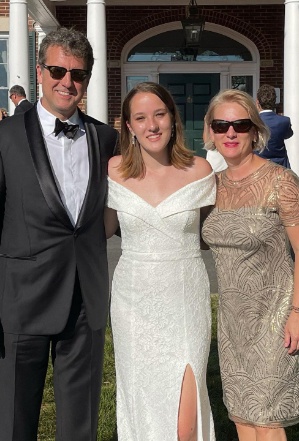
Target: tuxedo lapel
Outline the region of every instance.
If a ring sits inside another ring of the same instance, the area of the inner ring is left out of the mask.
[[[95,206],[99,199],[99,193],[102,189],[101,182],[101,161],[100,148],[98,136],[96,129],[93,123],[89,123],[85,121],[83,114],[79,114],[84,122],[86,133],[86,137],[88,146],[89,168],[89,179],[87,188],[85,196],[78,218],[76,225],[76,229],[80,228],[89,218],[93,211]]]
[[[55,181],[46,149],[36,110],[36,105],[33,108],[24,113],[24,120],[26,133],[33,163],[40,186],[46,201],[53,214],[68,228],[73,229],[72,224],[61,200]]]

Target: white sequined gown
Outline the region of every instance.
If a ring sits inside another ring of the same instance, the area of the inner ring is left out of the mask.
[[[206,369],[209,351],[211,321],[209,281],[199,246],[200,207],[213,204],[215,199],[215,179],[213,174],[189,184],[172,194],[154,208],[140,197],[120,184],[109,179],[108,206],[117,210],[122,234],[122,255],[114,274],[112,287],[111,314],[115,354],[117,386],[117,420],[119,441],[177,441],[177,420],[182,381],[186,367],[190,365],[195,375],[198,391],[198,441],[215,441],[213,424],[206,384]]]

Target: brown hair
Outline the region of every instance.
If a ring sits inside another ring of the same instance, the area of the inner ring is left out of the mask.
[[[214,118],[214,114],[215,108],[219,105],[227,103],[236,103],[243,107],[248,113],[249,117],[253,123],[257,134],[257,141],[253,142],[253,150],[258,151],[262,151],[266,146],[270,136],[270,132],[268,128],[261,119],[253,99],[248,93],[235,89],[230,89],[228,90],[221,91],[216,95],[215,95],[211,101],[207,112],[205,118],[206,123],[207,123],[209,127],[211,123]],[[205,144],[205,150],[215,150],[215,146],[210,138],[210,134],[208,132],[207,137],[207,141]]]
[[[261,108],[264,110],[273,110],[275,109],[276,99],[276,92],[274,87],[270,85],[266,84],[260,87],[257,92],[257,98]]]
[[[129,92],[124,100],[122,107],[120,148],[122,157],[121,163],[119,167],[119,171],[125,179],[130,178],[143,178],[145,175],[145,166],[138,142],[135,138],[136,146],[132,141],[132,136],[127,126],[131,116],[131,102],[134,96],[138,93],[151,93],[159,97],[166,106],[171,116],[173,127],[173,133],[168,145],[169,159],[170,163],[179,169],[183,169],[192,165],[194,160],[194,153],[186,147],[183,132],[183,127],[179,113],[173,98],[168,90],[156,83],[152,82],[144,82],[138,84]]]
[[[46,62],[47,58],[47,52],[50,47],[57,46],[63,49],[65,54],[69,55],[70,54],[76,58],[83,59],[86,64],[86,67],[90,74],[94,63],[93,51],[90,43],[85,35],[79,31],[78,31],[73,28],[66,28],[62,27],[52,31],[45,36],[41,43],[39,50],[38,60],[38,64],[41,65]]]

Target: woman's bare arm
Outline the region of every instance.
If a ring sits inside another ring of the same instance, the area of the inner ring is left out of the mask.
[[[104,217],[104,222],[106,234],[107,239],[113,236],[117,230],[119,226],[118,218],[117,217],[117,213],[114,209],[106,207],[105,206]]]

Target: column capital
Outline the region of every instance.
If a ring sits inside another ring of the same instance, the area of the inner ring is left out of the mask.
[[[28,3],[28,1],[26,0],[10,0],[10,6],[13,5],[18,5],[16,4],[25,5],[23,4],[27,5]]]
[[[106,1],[104,0],[87,0],[87,6],[94,4],[101,4],[105,6],[106,5]]]

